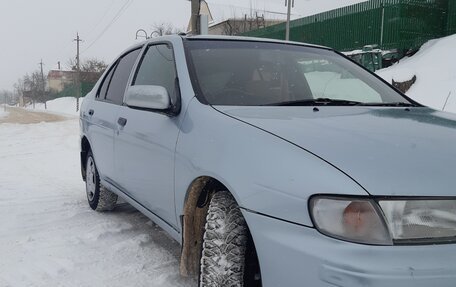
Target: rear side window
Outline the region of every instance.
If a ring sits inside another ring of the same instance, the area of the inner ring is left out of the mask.
[[[112,77],[113,73],[115,69],[115,64],[112,69],[109,72],[104,79],[100,89],[96,97],[99,99],[104,100],[105,100],[108,87]]]
[[[116,104],[121,105],[123,101],[123,98],[131,71],[140,52],[140,48],[127,54],[120,59],[118,64],[111,79],[107,93],[106,98],[107,101]]]
[[[149,46],[142,60],[132,85],[150,85],[161,86],[165,88],[174,103],[177,101],[175,92],[176,86],[176,73],[174,57],[172,47],[166,44],[158,44]]]

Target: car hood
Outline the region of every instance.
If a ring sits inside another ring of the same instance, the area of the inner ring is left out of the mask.
[[[319,107],[318,111],[310,107],[235,107],[217,106],[216,109],[225,114],[273,134],[314,154],[338,168],[360,184],[370,195],[386,196],[456,196],[456,115],[440,112],[427,108],[414,108],[358,107]]]

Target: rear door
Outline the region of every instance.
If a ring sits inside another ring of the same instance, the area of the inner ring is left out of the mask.
[[[174,153],[179,130],[179,116],[171,117],[161,112],[134,109],[123,105],[119,110],[118,119],[127,123],[123,126],[119,126],[119,130],[115,137],[115,155],[116,177],[120,180],[119,184],[139,203],[172,226],[176,228],[177,224],[174,202]],[[171,44],[165,43],[161,44],[154,44],[147,47],[139,63],[135,74],[132,78],[131,85],[154,85],[164,87],[170,96],[172,103],[176,104],[178,100],[177,76],[173,50]]]
[[[89,108],[88,113],[89,120],[91,123],[88,130],[88,134],[92,145],[92,149],[99,173],[102,179],[110,181],[114,180],[114,134],[117,129],[117,115],[119,107],[122,103],[125,90],[130,74],[132,68],[141,50],[137,49],[123,55],[113,64],[103,80],[97,92],[95,100]]]

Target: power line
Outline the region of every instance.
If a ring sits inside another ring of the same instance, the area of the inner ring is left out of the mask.
[[[105,11],[101,17],[100,16],[99,20],[96,25],[95,24],[91,30],[90,30],[88,35],[85,36],[89,38],[92,36],[92,35],[100,25],[105,19],[114,6],[115,2],[115,0],[112,0],[110,4],[109,5],[108,9],[105,9]]]
[[[86,37],[90,38],[91,34],[92,36],[93,34],[103,21],[114,6],[115,2],[115,0],[112,0],[112,1],[107,8],[101,18],[99,17],[97,18],[101,19],[97,22],[97,24],[93,26],[93,27],[86,36]],[[57,57],[60,57],[63,51],[67,50],[72,44],[73,41],[66,41],[64,45],[63,42],[58,51],[55,55],[57,55]]]
[[[88,50],[106,33],[109,29],[120,17],[126,10],[131,4],[134,1],[132,0],[127,0],[122,6],[112,19],[108,24],[94,40],[83,50],[81,54],[85,53]]]
[[[85,53],[88,50],[106,33],[109,29],[123,14],[133,2],[133,0],[127,0],[124,4],[119,10],[113,18],[109,23],[93,41],[81,52],[81,54]]]

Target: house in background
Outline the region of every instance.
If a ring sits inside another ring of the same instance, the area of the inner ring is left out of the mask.
[[[251,31],[275,25],[283,22],[283,20],[269,20],[264,18],[264,15],[260,16],[259,17],[257,13],[256,17],[248,17],[245,14],[244,18],[231,18],[216,24],[211,25],[209,28],[209,34],[212,35],[231,35],[229,36],[237,35]]]
[[[208,3],[204,0],[201,0],[200,15],[204,15],[207,16],[209,26],[208,31],[209,35],[227,35],[232,36],[247,32],[264,28],[284,22],[284,20],[270,19],[265,19],[264,14],[260,16],[257,11],[254,15],[252,8],[248,17],[248,14],[242,13],[243,17],[232,17],[217,23],[214,22],[214,18]],[[191,31],[191,24],[190,22],[186,31]]]
[[[68,71],[62,70],[51,70],[48,74],[47,81],[47,85],[48,91],[55,95],[57,97],[65,97],[69,96],[76,97],[78,94],[77,90],[78,88],[78,73],[72,70]],[[101,76],[103,72],[80,72],[81,91],[80,95],[85,96],[93,87]]]
[[[66,86],[71,85],[76,82],[77,78],[77,73],[74,71],[52,70],[48,73],[47,81],[47,85],[49,90],[53,92],[58,93],[62,92],[65,88]]]

